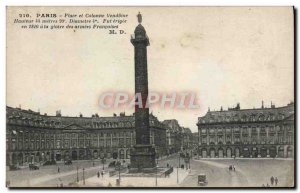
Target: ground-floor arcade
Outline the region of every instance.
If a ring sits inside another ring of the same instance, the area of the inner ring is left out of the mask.
[[[203,158],[232,158],[236,157],[253,158],[264,158],[268,157],[275,158],[290,158],[294,157],[294,149],[292,145],[234,145],[228,146],[209,145],[207,146],[200,146],[198,151],[200,157]]]
[[[87,148],[71,148],[73,149],[68,149],[37,151],[21,151],[7,152],[6,159],[7,165],[25,165],[31,163],[37,163],[49,161],[53,160],[57,161],[74,160],[90,160],[113,159],[119,159],[121,160],[130,159],[130,148],[107,148],[103,149]],[[161,149],[157,148],[157,153],[158,157],[166,153]]]

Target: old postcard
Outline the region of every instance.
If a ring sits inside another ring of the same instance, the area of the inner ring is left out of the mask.
[[[294,7],[103,7],[55,6],[51,7],[7,6],[6,49],[7,53],[6,143],[6,186],[11,188],[20,187],[48,187],[65,188],[74,187],[123,188],[128,187],[167,188],[235,188],[239,187],[278,188],[290,188],[295,186],[295,160],[294,47]]]

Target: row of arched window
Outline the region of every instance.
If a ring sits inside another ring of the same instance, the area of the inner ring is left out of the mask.
[[[230,132],[237,133],[241,133],[239,132],[245,133],[249,133],[249,132],[253,134],[262,133],[282,133],[286,130],[288,131],[292,131],[291,126],[269,126],[264,127],[244,127],[226,128],[222,128],[218,127],[214,128],[200,128],[201,134],[208,134],[206,133],[213,134],[217,133],[215,134],[232,133]]]
[[[202,123],[206,123],[225,122],[249,122],[266,121],[282,120],[285,118],[284,114],[280,114],[276,115],[272,114],[268,114],[267,116],[263,114],[259,114],[241,115],[240,116],[236,114],[232,116],[209,116],[201,118],[199,118],[199,122]]]

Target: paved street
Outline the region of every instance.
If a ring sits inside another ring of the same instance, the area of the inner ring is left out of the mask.
[[[178,174],[176,169],[175,168],[174,172],[169,175],[169,177],[159,177],[159,173],[157,176],[158,176],[156,179],[155,174],[152,176],[145,176],[145,174],[128,174],[124,177],[121,173],[121,180],[120,187],[174,187],[179,187],[181,182],[188,176],[189,172],[189,170],[178,169]],[[106,187],[110,186],[113,187],[117,187],[116,182],[117,178],[118,180],[118,175],[110,177],[107,173],[103,178],[95,176],[90,178],[86,180],[85,186],[88,187]],[[79,184],[83,184],[81,181]]]
[[[293,176],[293,161],[289,160],[281,160],[263,159],[259,160],[241,159],[236,160],[228,159],[229,160],[224,159],[222,160],[193,160],[191,163],[191,173],[180,186],[195,186],[197,183],[197,176],[199,173],[203,173],[207,175],[208,182],[207,186],[210,187],[260,187],[264,184],[266,185],[267,183],[271,184],[270,181],[271,176],[276,176],[279,180],[278,186],[292,186],[293,182],[291,176]],[[229,165],[235,165],[235,171],[229,171]]]
[[[85,179],[95,175],[97,171],[102,170],[103,164],[100,163],[100,161],[94,161],[94,168],[93,165],[93,161],[74,161],[72,165],[65,165],[62,163],[58,163],[57,165],[45,166],[38,166],[41,168],[38,170],[31,170],[27,167],[20,170],[12,171],[7,171],[7,178],[10,182],[11,186],[16,187],[31,187],[56,187],[61,184],[68,185],[68,184],[76,182],[77,178],[77,165],[79,169],[78,174],[79,180],[82,180],[83,176],[83,168],[85,168]],[[60,169],[60,173],[58,173],[58,166]],[[105,164],[105,169],[107,169],[107,164]]]
[[[191,172],[188,177],[179,185],[185,187],[193,187],[197,186],[197,182],[198,174],[203,173],[207,175],[208,182],[207,187],[235,187],[239,186],[246,187],[260,187],[264,184],[270,183],[271,176],[276,176],[279,180],[278,186],[293,186],[293,177],[294,173],[293,160],[285,159],[219,159],[203,159],[199,160],[193,159],[190,163]],[[178,156],[173,156],[159,161],[160,166],[168,164],[177,167],[179,163],[179,159]],[[229,165],[235,165],[235,171],[229,171]],[[183,164],[184,160],[180,158],[180,164]]]
[[[206,174],[208,182],[207,187],[234,187],[243,186],[248,184],[248,180],[247,179],[240,171],[236,169],[236,171],[230,171],[228,170],[228,166],[227,164],[223,164],[217,163],[220,161],[211,161],[213,160],[205,161],[198,161],[192,160],[191,163],[191,174],[186,178],[184,182],[182,182],[181,186],[188,187],[192,187],[197,186],[198,173],[199,174]]]
[[[158,178],[158,186],[170,186],[193,187],[198,187],[197,184],[198,175],[202,173],[206,174],[208,182],[207,187],[260,187],[264,184],[270,183],[270,176],[276,176],[279,180],[278,186],[292,186],[293,182],[293,160],[273,159],[203,159],[199,160],[195,159],[191,160],[190,165],[191,171],[184,169],[179,169],[179,185],[176,184],[177,178],[176,172],[179,161],[177,154],[172,156],[166,157],[159,160],[158,161],[160,167],[173,166],[175,171],[170,176],[170,178]],[[77,164],[79,167],[79,185],[83,187],[82,174],[82,168],[85,168],[85,172],[86,186],[106,186],[110,183],[114,187],[117,176],[109,177],[107,172],[103,179],[99,179],[96,175],[97,171],[102,170],[102,164],[99,162],[95,162],[95,166],[93,167],[92,161],[81,161],[79,162],[74,162],[73,165],[67,166],[61,163],[55,166],[42,166],[40,170],[32,171],[27,168],[16,171],[7,171],[7,180],[11,180],[11,186],[32,186],[37,187],[42,186],[55,187],[61,184],[65,186],[75,182],[77,178]],[[123,176],[121,182],[126,186],[139,186],[142,184],[136,182],[142,178],[131,179]],[[145,178],[145,186],[155,187],[155,178]],[[229,171],[229,165],[235,165],[235,171]],[[184,163],[184,159],[180,159],[180,164]],[[60,173],[56,172],[58,167],[60,167]],[[107,165],[105,165],[106,171],[107,171]]]

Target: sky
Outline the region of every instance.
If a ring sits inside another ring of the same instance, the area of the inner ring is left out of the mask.
[[[182,126],[190,128],[194,132],[198,131],[196,124],[199,116],[205,115],[208,109],[215,110],[226,109],[234,106],[239,102],[242,109],[247,108],[260,107],[263,99],[265,106],[270,107],[271,101],[277,106],[284,106],[294,99],[294,66],[293,11],[292,7],[116,7],[74,7],[54,8],[28,7],[21,8],[21,12],[34,14],[44,12],[61,14],[68,13],[119,13],[128,14],[127,23],[121,26],[127,34],[110,35],[104,30],[40,30],[21,30],[18,25],[13,24],[13,20],[20,11],[20,8],[8,8],[7,27],[7,105],[37,111],[51,115],[55,115],[56,110],[61,110],[62,115],[69,116],[78,116],[81,112],[85,117],[97,113],[101,116],[108,116],[125,111],[128,115],[133,113],[132,109],[125,108],[105,110],[100,108],[98,104],[98,98],[104,92],[108,91],[115,92],[124,91],[130,93],[134,93],[134,50],[129,38],[138,24],[136,16],[139,11],[144,15],[142,24],[145,28],[150,41],[148,49],[148,74],[149,90],[163,93],[180,92],[191,92],[196,93],[200,108],[195,110],[187,109],[183,110],[155,108],[150,109],[160,121],[167,119],[177,119]]]

